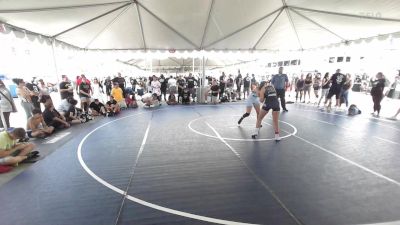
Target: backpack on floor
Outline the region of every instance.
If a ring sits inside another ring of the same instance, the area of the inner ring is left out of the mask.
[[[229,101],[227,96],[223,96],[223,98],[222,96],[220,101],[223,102],[229,102]]]
[[[350,105],[350,106],[348,110],[348,115],[351,116],[352,116],[356,115],[361,114],[361,110],[359,110],[357,106],[354,104]]]

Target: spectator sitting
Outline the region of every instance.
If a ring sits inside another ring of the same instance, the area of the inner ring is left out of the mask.
[[[32,159],[40,156],[38,151],[32,151],[36,146],[32,143],[17,143],[17,140],[25,138],[26,134],[25,130],[22,128],[16,128],[11,131],[6,131],[0,132],[0,165],[13,165],[17,164],[22,161],[27,162],[36,162]]]
[[[170,105],[174,105],[178,104],[176,100],[176,98],[174,94],[170,94],[168,98],[167,104]]]
[[[98,100],[100,99],[95,99],[89,106],[89,107],[91,111],[91,115],[94,116],[106,115],[106,109],[104,105]]]
[[[51,126],[47,126],[43,118],[42,113],[40,109],[33,109],[32,112],[33,116],[28,119],[27,124],[27,132],[28,137],[32,138],[33,137],[44,138],[52,134],[55,128]]]
[[[120,107],[116,100],[115,101],[113,96],[110,96],[110,101],[107,102],[105,107],[107,111],[107,115],[110,116],[112,116],[119,113],[120,111]]]
[[[89,119],[87,118],[87,114],[82,114],[82,110],[76,108],[77,100],[74,99],[70,99],[70,103],[71,105],[70,107],[64,116],[66,121],[71,124],[75,124],[87,122]],[[81,119],[80,117],[81,114]]]
[[[127,107],[125,101],[125,99],[123,97],[123,90],[120,88],[118,83],[114,83],[114,85],[111,91],[111,95],[115,101],[116,101],[119,106],[119,108],[125,108]]]
[[[41,100],[44,105],[45,109],[43,112],[43,117],[46,124],[55,128],[55,129],[59,129],[66,128],[70,127],[70,125],[66,120],[64,116],[62,115],[55,109],[52,101],[51,98],[42,98]]]
[[[128,108],[137,108],[138,106],[136,100],[135,95],[136,94],[132,93],[132,97],[131,98],[129,94],[126,95],[125,101]]]
[[[72,97],[68,97],[66,98],[61,100],[60,104],[57,109],[60,113],[61,115],[65,116],[66,114],[69,110],[71,106],[71,103],[70,103],[73,98]]]
[[[156,93],[150,94],[152,93],[146,93],[146,94],[142,96],[142,102],[146,105],[144,106],[150,107],[159,106],[161,105],[158,100],[158,97]]]

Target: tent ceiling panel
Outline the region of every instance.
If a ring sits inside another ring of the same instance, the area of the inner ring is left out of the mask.
[[[349,40],[353,40],[361,38],[376,36],[383,34],[393,33],[400,31],[400,22],[395,22],[375,20],[355,18],[353,17],[341,16],[325,14],[321,13],[298,10],[300,13],[324,26],[330,30]]]
[[[36,9],[51,8],[55,8],[77,6],[85,6],[92,5],[96,4],[96,5],[112,3],[117,4],[121,2],[124,2],[123,0],[67,0],[69,1],[61,0],[25,0],[21,1],[15,0],[4,0],[0,1],[0,9],[3,10],[19,10]],[[129,2],[130,1],[125,1],[125,2]]]
[[[176,0],[171,0],[167,1],[163,0],[144,0],[140,1],[143,5],[171,26],[176,30],[180,32],[191,41],[200,46],[202,37],[206,23],[208,15],[208,11],[209,7],[211,1],[197,0],[186,1]]]
[[[198,50],[199,48],[224,50],[253,48],[256,42],[255,49],[288,50],[294,50],[302,48],[311,48],[339,42],[344,39],[351,40],[376,36],[400,31],[400,0],[394,0],[287,0],[145,0],[130,1],[118,0],[25,0],[21,1],[13,0],[0,0],[0,21],[31,31],[48,36],[54,36],[58,34],[58,39],[80,47],[88,47],[92,49],[185,49]],[[288,5],[275,22],[269,31],[260,39],[279,9],[283,7],[284,1]],[[114,20],[125,8],[129,10]],[[141,19],[139,24],[138,5]]]
[[[204,42],[206,46],[215,41],[220,39],[233,32],[257,20],[282,7],[282,0],[254,0],[250,1],[246,0],[216,0],[214,4],[212,12],[211,12],[209,24]]]
[[[339,43],[343,41],[342,39],[329,31],[319,26],[299,15],[294,12],[290,11],[296,31],[297,31],[303,48],[307,49],[308,48],[312,48],[318,46],[324,46],[328,45],[332,43]],[[319,24],[318,22],[314,21],[315,22]]]
[[[276,13],[253,25],[228,38],[208,47],[207,49],[217,49],[221,50],[228,49],[252,49],[253,47],[261,36],[262,36],[265,31],[270,25],[276,16],[279,12],[276,12]]]
[[[0,13],[0,20],[5,22],[31,31],[50,36],[57,34],[70,28],[116,8],[124,4],[115,5],[99,6],[87,8],[78,8],[57,10],[45,11],[34,12],[12,13]]]
[[[61,35],[58,38],[58,39],[67,43],[70,43],[81,48],[86,48],[89,43],[96,38],[96,36],[102,32],[106,27],[109,24],[117,17],[126,10],[126,8],[122,8],[103,17],[93,21]]]
[[[193,63],[192,58],[186,58],[168,57],[170,58],[162,59],[153,59],[152,62],[152,66],[153,68],[160,67],[171,67],[175,68],[188,67],[192,67]],[[209,67],[215,67],[219,66],[223,67],[231,64],[238,63],[241,61],[235,60],[222,60],[216,59],[212,58],[214,59],[207,59],[206,62],[206,66]],[[137,66],[141,68],[146,69],[144,68],[150,69],[150,61],[148,60],[139,60],[131,60],[131,62],[133,61],[133,65]],[[195,58],[195,67],[199,67],[201,63],[201,59]],[[126,63],[130,63],[129,61]]]
[[[400,1],[392,0],[335,0],[324,1],[318,0],[286,0],[289,6],[293,6],[318,10],[343,13],[357,15],[367,15],[379,17],[390,18],[396,18],[400,19],[400,14],[398,13],[400,10]]]
[[[283,12],[277,19],[268,32],[264,37],[258,44],[257,49],[280,50],[294,50],[301,49],[301,47],[296,36],[296,34],[291,25],[288,16]]]
[[[192,45],[185,40],[158,20],[152,15],[141,7],[139,7],[140,12],[142,20],[144,36],[146,40],[147,47],[151,49],[195,49],[196,47]]]
[[[96,38],[93,41],[88,47],[92,49],[99,49],[103,48],[110,49],[139,49],[144,47],[142,41],[141,33],[140,29],[138,16],[135,4],[131,6],[124,12],[109,26]]]

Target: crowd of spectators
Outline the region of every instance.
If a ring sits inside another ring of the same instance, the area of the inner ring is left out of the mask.
[[[62,80],[58,85],[46,83],[41,79],[27,83],[22,79],[16,78],[12,80],[17,86],[17,94],[26,117],[27,123],[26,128],[12,128],[9,118],[11,113],[16,112],[15,103],[9,91],[0,78],[0,103],[2,115],[1,126],[10,128],[0,132],[0,165],[14,165],[21,162],[34,162],[39,154],[31,143],[27,142],[29,138],[46,138],[56,131],[67,128],[74,124],[85,123],[98,116],[108,117],[118,115],[123,109],[136,108],[140,105],[144,107],[159,107],[164,101],[167,105],[190,104],[197,102],[215,104],[245,100],[251,93],[251,86],[262,82],[253,74],[247,74],[243,76],[239,69],[236,75],[222,73],[221,75],[216,77],[208,76],[203,81],[192,74],[172,76],[156,76],[132,78],[124,77],[119,73],[113,77],[97,78],[89,79],[84,75],[77,76],[75,80],[71,80],[67,75],[62,75]],[[343,103],[348,110],[352,106],[349,102],[349,91],[365,90],[364,84],[358,75],[353,81],[350,74],[342,74],[339,69],[333,74],[325,73],[323,77],[319,72],[303,74],[289,78],[283,71],[283,67],[280,67],[278,73],[266,78],[274,87],[283,111],[287,112],[285,96],[287,92],[295,92],[295,102],[313,104],[331,111],[332,97],[335,97],[336,110],[340,110]],[[381,109],[380,103],[385,95],[399,98],[400,92],[400,73],[390,86],[382,73],[378,73],[375,77],[370,78],[368,86],[373,102],[373,116],[379,116]],[[55,106],[51,96],[51,92],[58,92],[61,99],[60,104]],[[400,110],[391,119],[395,119],[400,112]],[[385,87],[389,87],[388,92],[384,93]]]

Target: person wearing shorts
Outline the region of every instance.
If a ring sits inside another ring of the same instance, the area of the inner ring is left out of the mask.
[[[252,136],[253,139],[257,138],[258,135],[259,137],[259,132],[263,118],[265,117],[270,110],[272,110],[273,123],[275,134],[275,141],[280,141],[279,128],[278,119],[279,121],[280,106],[277,95],[277,92],[272,84],[269,84],[263,81],[260,85],[260,91],[259,95],[260,97],[260,101],[263,102],[262,108],[259,113],[257,118],[256,127],[254,134]]]
[[[27,128],[28,130],[26,131],[27,135],[31,138],[36,137],[43,138],[48,136],[52,134],[55,128],[51,126],[47,126],[47,125],[44,120],[43,117],[41,110],[36,108],[37,109],[32,110],[33,116],[27,120]]]
[[[332,84],[329,90],[327,97],[325,101],[325,105],[328,101],[330,101],[327,107],[327,111],[330,111],[331,107],[331,99],[335,94],[336,98],[336,106],[337,108],[340,107],[340,98],[343,86],[346,81],[346,77],[345,75],[340,73],[341,72],[340,69],[337,69],[335,75],[334,73],[330,79],[330,83]]]
[[[90,84],[84,75],[81,75],[81,79],[82,78],[80,85],[79,83],[79,95],[81,103],[81,107],[86,114],[88,114],[89,106],[89,105],[91,101],[91,88]]]
[[[25,160],[34,158],[38,156],[40,152],[36,151],[32,152],[35,147],[34,143],[17,143],[17,140],[25,138],[27,132],[22,128],[16,128],[11,131],[6,131],[0,132],[0,165],[14,165]]]
[[[249,96],[250,94],[250,90],[251,78],[250,78],[248,73],[247,73],[245,78],[243,80],[243,87],[244,99],[246,99],[246,95]]]
[[[257,83],[253,83],[252,85],[251,83],[251,91],[246,101],[246,111],[239,120],[238,123],[238,125],[240,125],[244,118],[248,117],[250,114],[253,106],[255,110],[257,117],[258,117],[260,110],[260,100],[258,95],[260,90],[259,91],[258,85]]]
[[[211,89],[210,87],[211,95],[211,103],[213,104],[217,104],[218,102],[218,95],[220,91],[220,87],[217,83],[215,79],[213,79],[212,82]]]

